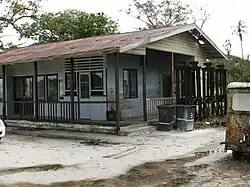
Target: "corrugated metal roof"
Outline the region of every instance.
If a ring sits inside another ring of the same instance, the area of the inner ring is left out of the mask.
[[[112,48],[119,48],[131,45],[142,42],[156,36],[163,34],[167,34],[186,26],[176,26],[174,27],[167,27],[165,28],[148,30],[131,32],[104,36],[92,37],[75,40],[46,44],[36,45],[15,49],[5,51],[0,53],[0,64],[4,64],[20,62],[25,62],[51,58],[56,58],[62,56],[71,55],[89,52],[94,51],[99,51]]]

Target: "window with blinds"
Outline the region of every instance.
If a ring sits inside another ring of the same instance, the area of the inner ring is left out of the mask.
[[[80,94],[79,92],[81,98],[89,98],[89,94],[92,96],[103,96],[104,94],[104,70],[105,66],[104,61],[104,57],[102,56],[94,56],[90,57],[82,57],[74,58],[74,89],[75,91],[79,81],[80,90]],[[66,91],[70,90],[70,67],[71,69],[70,59],[68,58],[69,59],[65,59],[64,70],[65,68],[65,89]],[[75,79],[76,75],[78,75],[77,78],[76,77]]]

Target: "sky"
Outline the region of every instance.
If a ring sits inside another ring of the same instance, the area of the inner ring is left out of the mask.
[[[230,39],[232,42],[232,54],[235,55],[241,56],[240,41],[238,37],[232,34],[232,26],[236,26],[239,20],[243,20],[246,26],[248,26],[247,30],[250,30],[250,12],[249,14],[250,0],[240,0],[236,1],[230,0],[180,0],[184,3],[190,4],[192,6],[197,8],[201,6],[206,7],[208,11],[211,15],[209,20],[202,29],[216,44],[219,48],[225,52],[223,46],[225,40]],[[43,3],[43,11],[48,12],[54,12],[67,9],[76,9],[88,12],[104,12],[113,19],[118,21],[119,25],[119,31],[123,32],[132,31],[136,29],[139,25],[143,25],[142,23],[120,11],[120,10],[125,9],[131,4],[133,0],[67,0],[48,0]],[[250,34],[248,34],[243,36],[243,40],[244,52],[245,58],[250,52]],[[5,33],[11,36],[7,39],[16,42],[18,38],[9,30]],[[142,2],[145,0],[141,0]]]

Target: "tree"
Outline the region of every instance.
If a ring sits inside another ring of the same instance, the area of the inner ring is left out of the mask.
[[[194,22],[196,23],[201,21],[201,28],[204,26],[205,22],[209,19],[210,15],[207,10],[201,7],[199,10],[200,12],[200,17],[202,18],[198,18],[192,13],[194,13],[193,9],[188,4],[184,4],[179,0],[164,0],[160,2],[157,2],[153,0],[148,0],[144,3],[141,3],[140,0],[133,0],[133,5],[129,5],[129,7],[125,12],[129,15],[143,22],[146,26],[147,27],[143,29],[151,29],[164,27],[171,26],[176,26],[185,24],[190,21]]]
[[[17,46],[11,43],[7,43],[7,45],[4,45],[3,39],[4,37],[3,33],[6,28],[10,28],[11,27],[19,34],[21,33],[20,24],[22,21],[26,20],[32,20],[36,19],[38,12],[40,9],[40,4],[42,0],[1,0],[0,2],[0,6],[2,6],[4,11],[0,11],[0,50],[3,50],[8,46],[12,47]]]
[[[96,14],[92,13],[88,13],[76,10],[66,10],[66,11],[54,13],[46,13],[39,15],[37,19],[32,23],[27,23],[23,24],[21,29],[22,31],[22,37],[33,39],[37,43],[47,43],[60,41],[64,41],[82,38],[87,37],[103,35],[113,33],[117,31],[118,26],[116,22],[103,13],[98,13]]]
[[[194,23],[198,24],[201,29],[204,27],[205,23],[209,20],[211,15],[208,11],[206,7],[200,7],[197,11],[193,10],[192,12],[193,12],[192,16],[193,15],[192,19],[194,20]]]
[[[232,28],[234,29],[233,32],[233,34],[235,34],[239,36],[241,46],[242,58],[243,59],[244,59],[243,46],[243,34],[246,34],[246,30],[244,30],[248,27],[246,26],[245,26],[243,21],[241,20],[239,21],[237,26],[233,26]]]

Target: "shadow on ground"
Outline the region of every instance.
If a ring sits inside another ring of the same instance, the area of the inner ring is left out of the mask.
[[[197,171],[205,168],[209,165],[201,165],[189,167],[184,167],[185,163],[192,162],[198,159],[209,155],[209,152],[198,152],[192,156],[184,158],[167,160],[163,162],[159,162],[147,163],[133,168],[125,174],[120,176],[109,179],[91,181],[89,180],[55,183],[49,185],[31,184],[12,184],[0,185],[0,187],[118,187],[138,187],[142,186],[163,187],[169,187],[173,186],[177,187],[190,182],[195,176],[192,171]],[[26,171],[25,168],[23,168],[16,171],[13,170],[9,171],[0,171],[0,174],[20,172]],[[61,169],[64,166],[62,166],[48,168],[53,170]],[[29,168],[27,168],[27,171],[36,172],[37,170]],[[37,171],[42,171],[41,167]],[[44,167],[45,171],[49,169]]]

